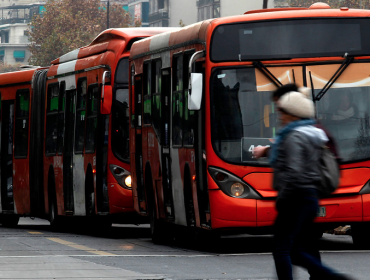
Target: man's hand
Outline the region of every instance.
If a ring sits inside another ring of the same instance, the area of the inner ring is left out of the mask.
[[[258,146],[253,149],[253,156],[258,159],[258,158],[265,157],[267,156],[267,152],[270,147],[266,146]]]

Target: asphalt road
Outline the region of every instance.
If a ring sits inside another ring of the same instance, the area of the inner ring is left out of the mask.
[[[193,245],[186,242],[172,242],[166,245],[159,245],[153,244],[149,236],[149,229],[147,225],[138,226],[116,225],[109,229],[99,233],[92,229],[76,227],[64,232],[52,232],[47,221],[28,219],[21,219],[19,226],[15,228],[8,228],[0,227],[0,279],[152,279],[276,279],[273,260],[271,255],[272,237],[243,235],[225,236],[213,243]],[[349,274],[355,279],[370,279],[370,251],[354,249],[351,236],[338,236],[325,234],[320,241],[320,249],[323,262],[334,268],[339,272]],[[295,272],[295,279],[308,279],[308,275],[303,269],[297,268]]]

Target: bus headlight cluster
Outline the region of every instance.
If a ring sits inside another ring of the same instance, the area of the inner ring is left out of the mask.
[[[213,167],[209,167],[209,172],[213,179],[222,191],[227,195],[236,198],[260,199],[261,197],[256,190],[255,190],[241,179],[235,175],[229,172],[219,168]]]
[[[236,197],[240,197],[239,196],[243,195],[244,191],[245,190],[243,185],[239,183],[235,183],[231,186],[230,191],[231,189],[231,194]]]
[[[109,167],[112,174],[120,186],[124,188],[132,190],[131,189],[131,173],[121,167],[117,166],[118,165],[110,164]]]

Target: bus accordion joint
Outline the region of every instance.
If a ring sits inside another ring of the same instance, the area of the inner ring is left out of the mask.
[[[211,176],[220,189],[227,195],[235,198],[252,199],[261,199],[261,197],[256,190],[255,190],[250,186],[235,175],[228,172],[222,169],[214,167],[209,167],[209,172]]]
[[[112,99],[112,86],[110,85],[106,85],[105,82],[106,78],[110,78],[110,71],[104,71],[102,79],[102,91],[100,104],[100,108],[101,114],[105,114],[107,115],[111,113]]]

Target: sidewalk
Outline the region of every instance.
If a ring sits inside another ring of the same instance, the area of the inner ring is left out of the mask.
[[[0,279],[13,279],[32,280],[36,279],[49,280],[58,279],[56,280],[75,279],[79,280],[96,279],[108,279],[112,280],[121,279],[127,279],[131,280],[136,279],[163,279],[166,277],[162,275],[155,275],[143,274],[132,271],[109,266],[101,265],[71,257],[65,256],[45,256],[11,257],[2,256],[4,257],[0,257]]]

